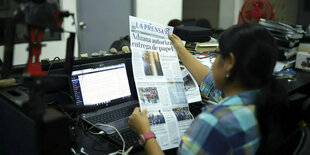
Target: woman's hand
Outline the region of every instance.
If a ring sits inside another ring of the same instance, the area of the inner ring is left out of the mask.
[[[177,36],[173,34],[172,35],[168,34],[169,39],[172,41],[175,48],[177,52],[179,58],[182,62],[183,64],[190,72],[194,77],[198,84],[199,85],[200,85],[205,77],[210,71],[208,68],[201,63],[189,52],[187,50],[183,45],[183,44],[180,38]]]
[[[144,109],[142,113],[140,112],[140,108],[136,107],[129,119],[128,123],[130,128],[135,132],[140,135],[151,131],[149,121],[146,114],[148,112],[145,110]],[[157,142],[155,138],[149,138],[145,143],[144,148],[146,152],[146,154],[151,155],[164,155],[164,154]]]
[[[147,112],[145,108],[141,114],[139,107],[135,108],[135,109],[132,114],[129,118],[128,123],[130,128],[135,132],[140,135],[151,131],[149,121],[146,114]]]
[[[169,39],[172,41],[175,48],[178,53],[179,53],[183,50],[186,50],[182,42],[182,41],[177,35],[173,34],[169,35],[171,34],[168,34]]]

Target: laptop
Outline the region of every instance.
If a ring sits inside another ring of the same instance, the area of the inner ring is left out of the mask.
[[[79,106],[83,106],[88,107],[92,106],[95,110],[90,112],[82,113],[80,118],[91,125],[94,125],[99,123],[104,124],[112,125],[120,131],[129,129],[128,122],[128,118],[131,114],[133,112],[134,108],[139,106],[138,101],[133,99],[132,93],[133,89],[129,86],[135,84],[130,84],[127,73],[125,61],[122,59],[118,60],[98,62],[93,64],[89,64],[77,66],[74,66],[71,74],[70,81],[72,93],[74,97],[75,104]],[[115,134],[115,130],[111,128],[99,125],[97,128],[103,131],[106,135],[110,135]]]

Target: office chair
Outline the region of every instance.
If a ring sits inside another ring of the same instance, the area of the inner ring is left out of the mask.
[[[310,132],[309,127],[301,127],[296,130],[290,135],[286,138],[284,142],[280,147],[276,153],[280,155],[280,154],[283,155],[287,154],[290,155],[309,155],[310,153]]]

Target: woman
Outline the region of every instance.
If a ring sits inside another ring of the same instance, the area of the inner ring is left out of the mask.
[[[219,39],[219,49],[212,67],[211,71],[195,59],[185,48],[182,44],[180,38],[175,35],[168,35],[173,43],[179,57],[183,63],[191,73],[199,84],[202,92],[214,100],[220,102],[216,107],[204,110],[196,117],[194,122],[183,137],[178,152],[180,154],[214,154],[218,155],[223,154],[270,154],[274,152],[284,138],[285,134],[284,127],[287,116],[288,118],[288,104],[286,99],[286,95],[280,85],[277,84],[272,75],[274,66],[277,58],[277,46],[275,41],[268,31],[259,25],[247,24],[233,26],[222,33]],[[129,121],[129,125],[136,133],[141,134],[150,132],[150,128],[145,109],[141,114],[139,108],[136,108],[130,117]],[[147,154],[158,154],[163,153],[157,143],[155,138],[149,138],[144,145]]]

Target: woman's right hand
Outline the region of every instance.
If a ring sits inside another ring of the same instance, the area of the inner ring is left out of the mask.
[[[171,40],[177,52],[179,53],[183,50],[186,50],[182,42],[182,41],[177,35],[173,34],[168,34],[169,39]]]

